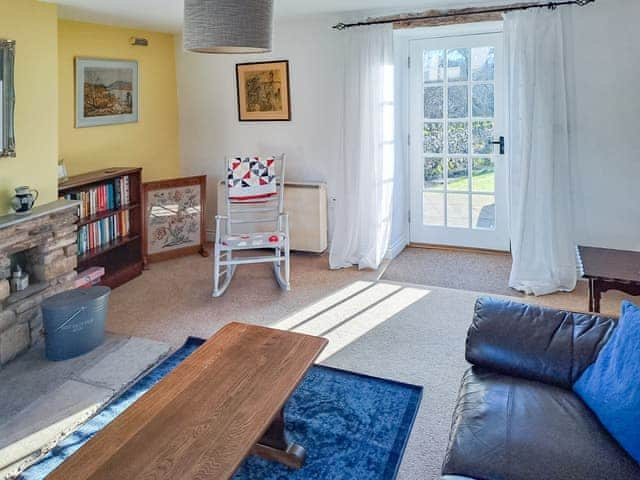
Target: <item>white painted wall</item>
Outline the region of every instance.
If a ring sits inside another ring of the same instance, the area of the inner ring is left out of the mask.
[[[639,92],[640,66],[640,45],[637,33],[637,22],[640,17],[640,0],[599,0],[589,7],[567,9],[567,61],[570,85],[570,127],[572,139],[572,169],[576,240],[583,244],[613,248],[640,250],[640,96]]]
[[[239,153],[266,153],[283,151],[288,154],[288,178],[292,180],[327,182],[330,197],[336,197],[341,173],[340,147],[341,141],[343,63],[341,34],[328,28],[339,19],[323,16],[289,19],[276,23],[273,53],[266,55],[230,56],[200,55],[183,52],[181,38],[176,40],[183,174],[188,175],[205,174],[209,175],[208,216],[211,220],[216,204],[214,179],[222,177],[224,156]],[[635,32],[637,18],[640,18],[640,0],[598,0],[595,5],[583,8],[567,8],[567,60],[569,75],[573,178],[572,184],[574,203],[576,239],[579,243],[616,248],[640,250],[640,135],[640,96],[637,91],[640,74],[640,49]],[[235,63],[286,58],[290,63],[292,111],[292,122],[240,123],[237,118],[235,75]],[[394,194],[394,212],[391,244],[397,247],[405,242],[407,208],[405,172],[406,152],[404,138],[399,138],[396,147],[398,177]],[[406,121],[401,109],[397,109],[396,126]],[[333,210],[329,209],[329,229],[333,227]],[[404,94],[402,87],[397,87],[398,99],[402,99]],[[400,52],[397,61],[404,62],[407,54]]]
[[[209,175],[208,192],[208,217],[210,225],[216,208],[215,180],[220,179],[224,171],[224,155],[287,153],[287,179],[293,181],[322,181],[327,183],[330,198],[336,194],[336,178],[340,175],[339,156],[341,136],[343,65],[340,34],[329,27],[335,23],[334,19],[323,17],[276,23],[273,53],[263,55],[203,55],[183,52],[181,37],[176,39],[179,102],[180,112],[183,174],[188,175],[205,174]],[[236,63],[271,60],[289,60],[292,120],[288,122],[242,122],[238,121],[235,69]]]
[[[182,165],[184,175],[208,174],[208,222],[210,228],[216,209],[215,180],[221,178],[224,171],[224,155],[283,152],[287,153],[287,178],[292,181],[322,181],[327,183],[329,199],[329,233],[333,229],[334,209],[340,206],[339,193],[342,161],[340,157],[342,134],[344,60],[343,53],[344,35],[329,28],[340,20],[333,17],[315,16],[276,22],[273,53],[265,55],[201,55],[183,52],[181,37],[176,39],[176,56],[181,129]],[[235,63],[289,59],[292,112],[292,122],[239,122],[237,112]],[[406,207],[403,200],[404,186],[401,179],[395,192],[398,215],[394,215],[391,244],[396,246],[396,254],[404,245]]]

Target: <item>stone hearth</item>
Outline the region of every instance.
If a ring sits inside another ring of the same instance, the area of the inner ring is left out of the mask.
[[[74,288],[76,278],[78,202],[74,201],[59,200],[36,208],[28,216],[8,215],[0,217],[0,367],[8,362],[37,342],[43,337],[41,304],[43,300],[57,293]],[[14,265],[17,261],[30,274],[30,286],[19,292],[11,292],[10,281],[13,260]]]

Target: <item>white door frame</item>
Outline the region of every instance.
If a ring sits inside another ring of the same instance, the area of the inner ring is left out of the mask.
[[[455,36],[503,33],[503,22],[478,22],[478,23],[437,27],[425,27],[410,29],[401,29],[394,31],[394,51],[396,70],[396,116],[396,158],[402,158],[403,171],[396,170],[396,175],[402,175],[405,187],[402,202],[394,205],[394,214],[405,217],[403,238],[408,245],[411,241],[411,177],[410,170],[411,150],[408,141],[411,127],[410,90],[411,78],[409,65],[410,49],[410,42],[414,40],[431,39]],[[502,131],[508,139],[506,110],[503,114],[504,122]],[[508,188],[505,188],[505,203],[507,210],[507,219],[510,201]],[[504,182],[508,187],[508,168],[504,168],[506,176]],[[503,66],[502,71],[506,73],[507,67],[503,54]],[[505,245],[501,250],[509,250],[509,245]]]

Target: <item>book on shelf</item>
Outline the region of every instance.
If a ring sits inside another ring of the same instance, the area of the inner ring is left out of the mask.
[[[78,286],[90,286],[96,284],[106,285],[113,288],[141,274],[144,260],[142,237],[143,228],[141,168],[133,167],[109,167],[72,176],[58,184],[58,191],[60,198],[77,201],[79,218],[77,224]]]
[[[84,254],[93,249],[104,246],[116,240],[128,236],[130,229],[130,212],[127,210],[114,213],[114,214],[91,223],[81,226],[78,231],[78,250],[79,254]]]
[[[122,176],[97,186],[72,192],[66,193],[63,198],[70,200],[80,200],[80,217],[85,218],[107,211],[121,208],[130,204],[129,176]]]
[[[78,276],[75,282],[75,288],[87,288],[91,286],[99,284],[101,280],[105,273],[105,268],[101,266],[95,266],[86,269],[78,273]]]

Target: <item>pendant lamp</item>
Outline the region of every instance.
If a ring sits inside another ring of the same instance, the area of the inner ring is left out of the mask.
[[[258,53],[269,52],[272,48],[273,0],[184,0],[184,25],[183,38],[185,50],[200,53]]]

